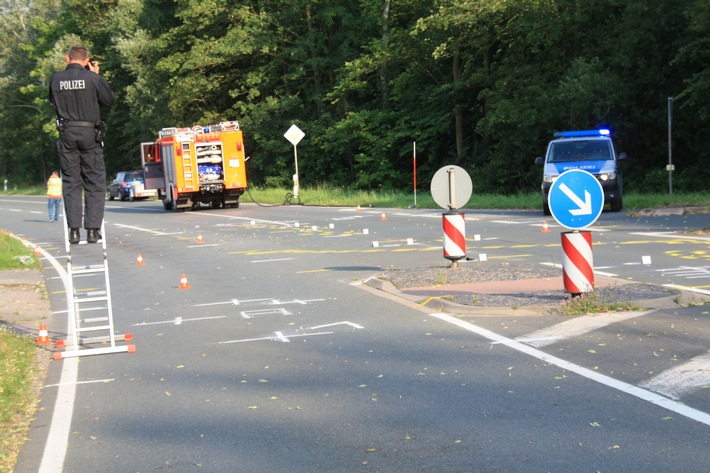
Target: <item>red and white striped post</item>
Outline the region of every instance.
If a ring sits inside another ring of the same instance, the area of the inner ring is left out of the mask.
[[[465,223],[464,214],[452,208],[449,212],[442,214],[443,218],[444,245],[443,250],[444,258],[448,259],[452,262],[450,267],[456,268],[460,259],[464,258],[466,254],[465,227]]]
[[[577,295],[594,291],[594,283],[592,241],[591,232],[585,231],[561,232],[561,240],[563,252],[563,279],[565,291],[573,295]]]

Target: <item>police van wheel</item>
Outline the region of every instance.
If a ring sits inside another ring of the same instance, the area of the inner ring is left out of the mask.
[[[618,212],[622,210],[623,206],[622,198],[620,197],[616,200],[611,202],[610,206],[612,212]]]

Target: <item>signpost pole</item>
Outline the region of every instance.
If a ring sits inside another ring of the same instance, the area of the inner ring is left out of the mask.
[[[672,191],[672,175],[673,171],[672,154],[672,123],[673,101],[673,96],[668,97],[668,165],[669,187],[669,199],[672,203],[673,198]]]
[[[416,162],[416,142],[413,142],[413,180],[414,202],[414,208],[416,208],[417,204],[417,182],[416,171],[417,167]]]

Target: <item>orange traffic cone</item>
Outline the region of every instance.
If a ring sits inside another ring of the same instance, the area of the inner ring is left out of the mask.
[[[387,220],[387,218],[384,212],[382,212],[381,215],[380,220]]]
[[[46,324],[42,323],[40,325],[38,337],[36,343],[38,345],[46,345],[51,343],[50,339],[49,338],[47,329]]]
[[[201,233],[199,233],[196,240],[197,243],[203,243],[204,241],[203,237]]]
[[[544,221],[543,224],[541,231],[542,232],[550,232],[550,230],[547,221]]]
[[[178,288],[179,289],[187,289],[191,287],[188,283],[185,273],[181,275],[180,284]]]
[[[362,212],[362,210],[359,204],[358,203],[356,210],[356,212]]]
[[[142,256],[143,255],[139,253],[137,256],[136,265],[136,266],[140,266],[144,265],[144,261]]]

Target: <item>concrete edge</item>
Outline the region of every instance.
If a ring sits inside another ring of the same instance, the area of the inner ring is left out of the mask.
[[[370,278],[362,282],[363,285],[405,302],[409,305],[415,305],[422,309],[427,309],[440,312],[448,312],[460,315],[491,316],[541,316],[558,314],[552,306],[522,306],[516,307],[494,306],[469,306],[456,303],[441,297],[425,297],[409,295],[398,290],[390,281],[377,278]],[[672,294],[658,298],[626,301],[645,310],[672,309],[690,305],[710,303],[710,297],[690,291],[666,288]],[[602,277],[610,284],[624,285],[638,282],[620,279],[607,276]]]

